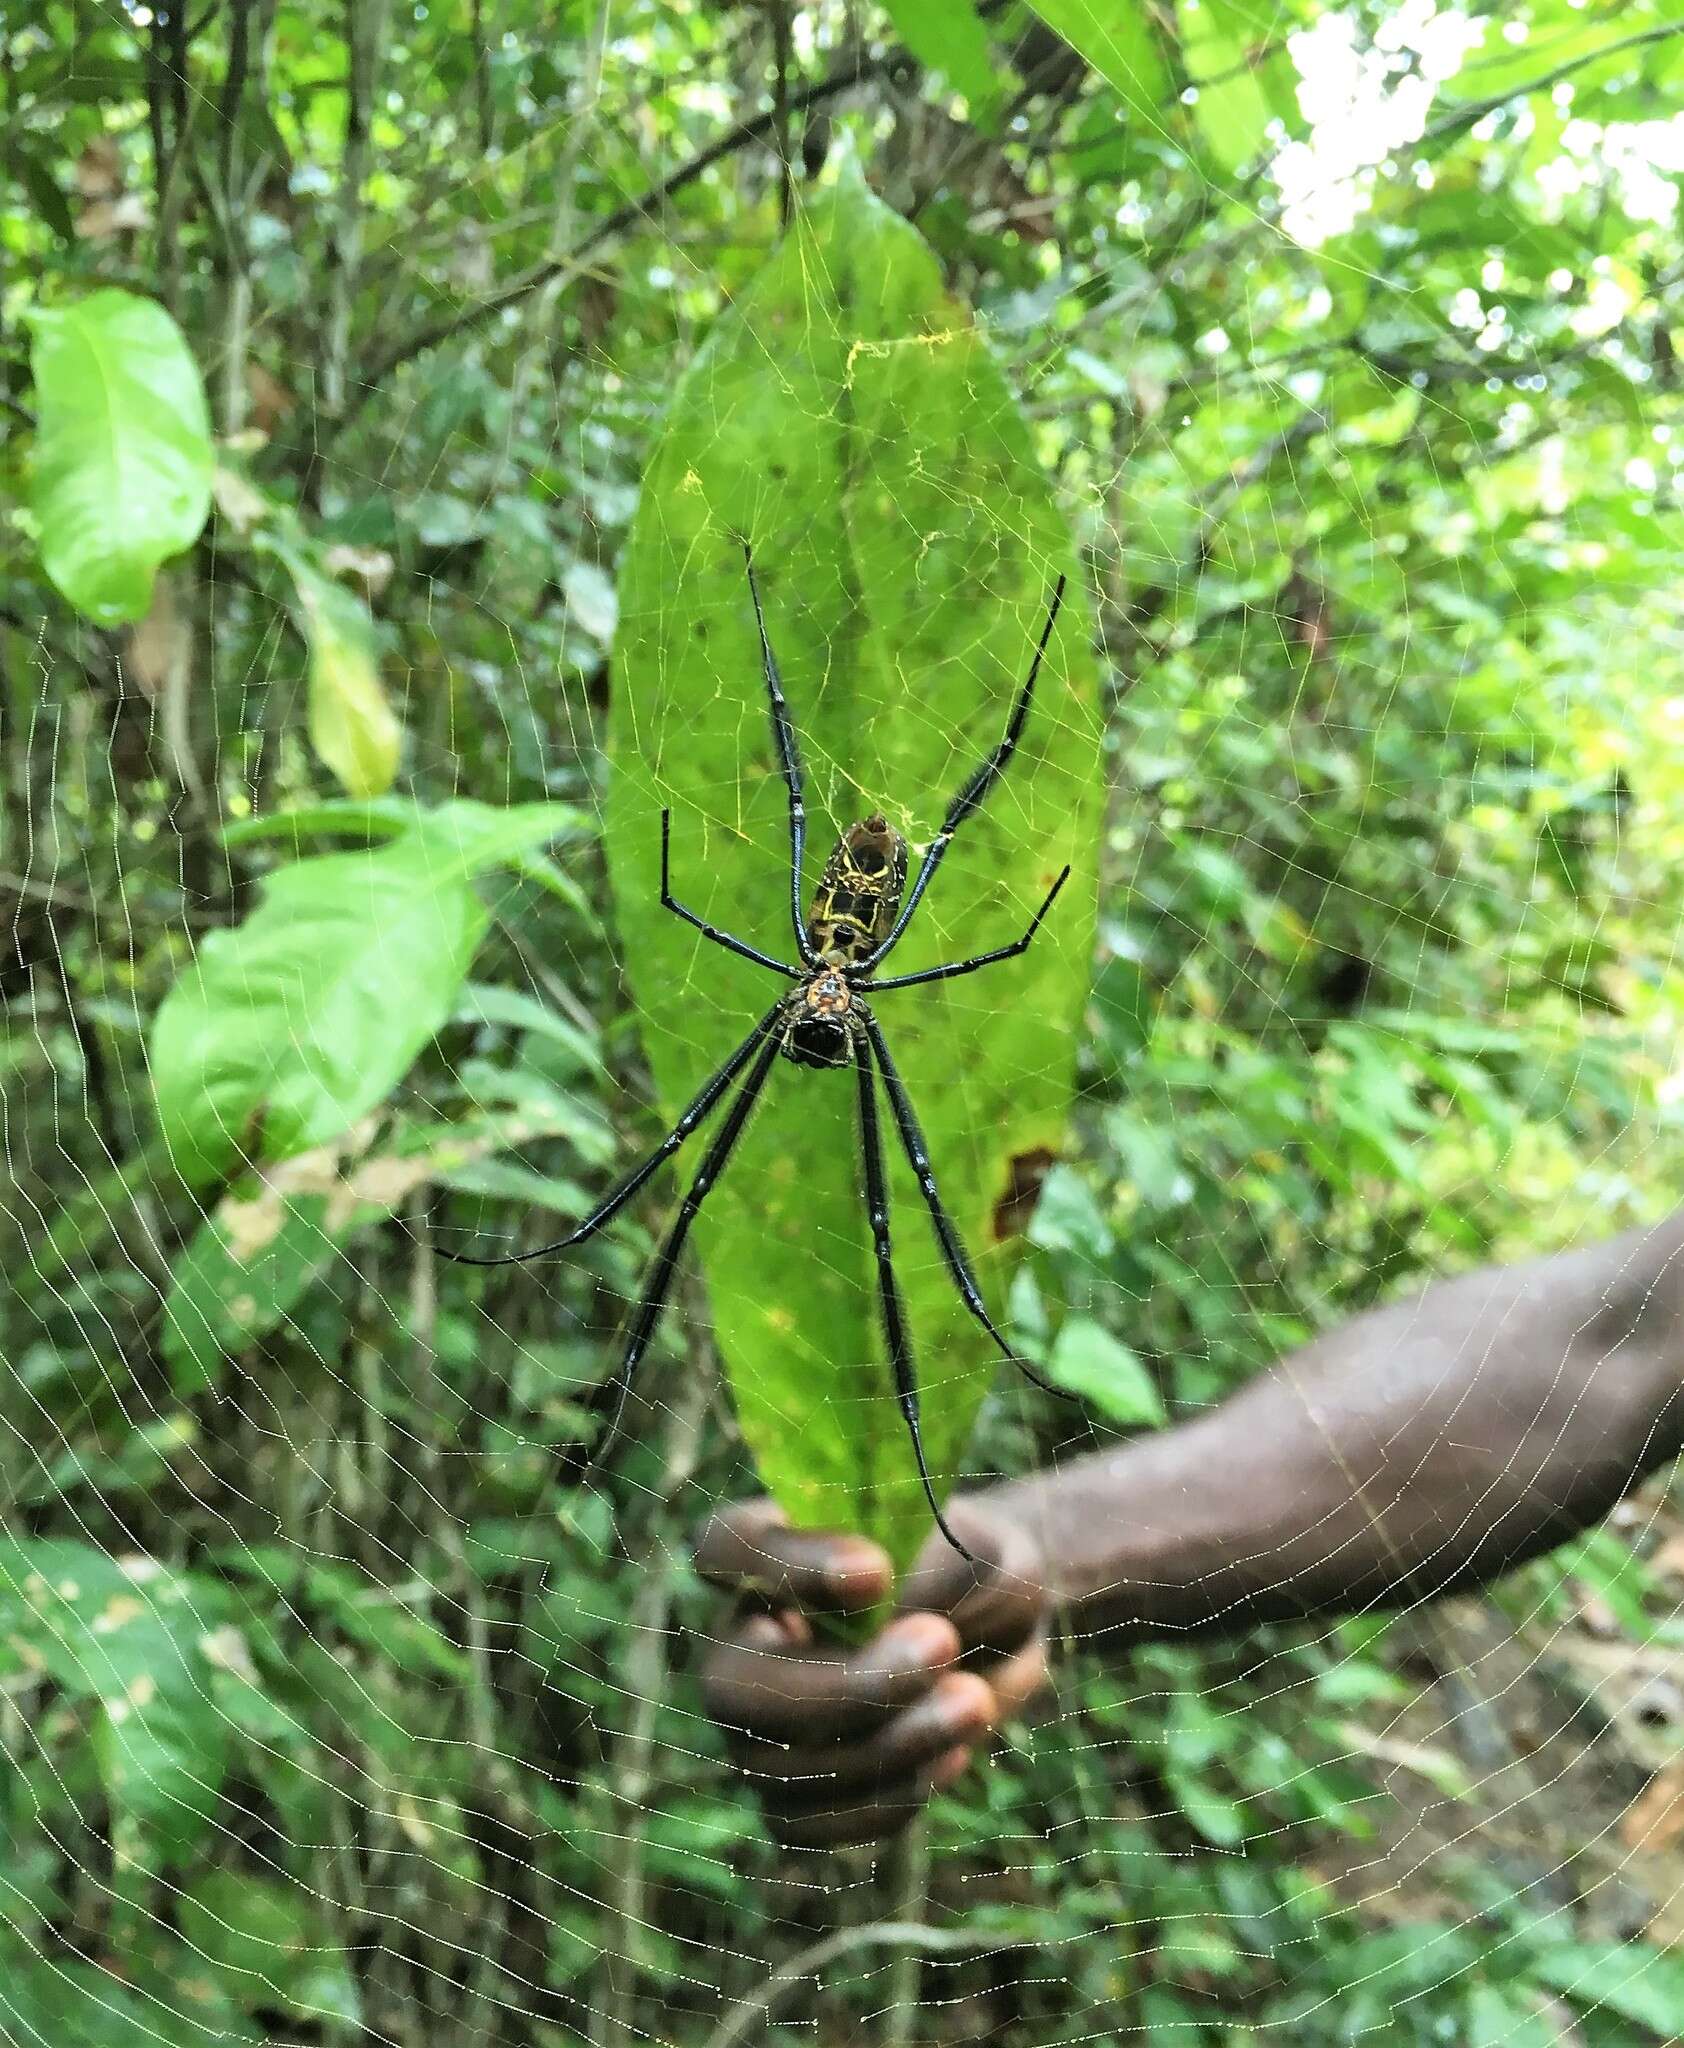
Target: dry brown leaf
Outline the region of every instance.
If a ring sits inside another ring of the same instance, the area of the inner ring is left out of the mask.
[[[384,549],[340,543],[329,548],[324,557],[324,565],[330,574],[346,576],[360,582],[364,597],[371,600],[379,596],[389,584],[395,565],[393,556]]]
[[[99,134],[90,139],[78,156],[74,173],[76,188],[83,198],[89,200],[113,198],[122,191],[124,183],[123,164],[119,145],[113,136]]]
[[[218,466],[213,473],[212,492],[219,514],[239,532],[245,532],[264,518],[268,510],[268,500],[239,472]]]
[[[248,360],[245,378],[253,425],[265,435],[296,410],[297,400],[295,394],[260,363]]]
[[[150,611],[129,633],[124,658],[124,676],[152,698],[162,698],[170,688],[185,684],[191,653],[191,629],[177,606],[175,578],[161,573],[155,581]]]
[[[108,241],[121,233],[145,229],[150,223],[150,211],[143,195],[131,193],[91,201],[79,210],[74,224],[76,236],[83,241]]]
[[[1666,1849],[1684,1837],[1684,1764],[1670,1766],[1657,1773],[1621,1818],[1619,1825],[1620,1838],[1628,1849],[1656,1852]]]

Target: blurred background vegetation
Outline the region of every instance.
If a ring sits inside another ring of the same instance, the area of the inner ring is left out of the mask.
[[[851,154],[973,310],[1028,420],[1097,602],[1107,716],[1099,934],[1068,1153],[1022,1200],[1013,1328],[1072,1383],[1095,1390],[1093,1429],[1002,1384],[984,1411],[971,1469],[1015,1470],[1207,1403],[1325,1324],[1424,1277],[1663,1212],[1684,1189],[1677,1158],[1681,21],[1665,0],[533,6],[523,0],[42,0],[0,22],[0,2034],[9,2044],[997,2041],[1651,2043],[1684,2032],[1684,1528],[1665,1486],[1485,1599],[1332,1628],[1276,1628],[1228,1644],[1062,1663],[1056,1702],[939,1803],[922,1929],[885,1924],[863,1864],[780,1858],[699,1711],[689,1633],[715,1611],[685,1560],[708,1502],[752,1485],[693,1284],[652,1365],[654,1419],[590,1490],[558,1497],[551,1457],[610,1367],[648,1216],[561,1265],[469,1274],[437,1262],[430,1203],[533,1243],[656,1128],[599,845],[617,579],[666,400],[803,196]],[[188,1009],[216,933],[277,931],[351,961],[332,1129],[308,1123],[264,1179],[226,1182],[191,1084],[227,1042]],[[347,874],[452,941],[356,981]]]

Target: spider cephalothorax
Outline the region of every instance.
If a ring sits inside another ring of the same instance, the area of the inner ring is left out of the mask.
[[[843,972],[837,967],[823,965],[800,980],[785,1002],[783,1027],[778,1040],[785,1055],[798,1064],[820,1067],[846,1066],[852,1062],[855,1037],[859,1027],[853,995]]]
[[[722,1172],[779,1053],[801,1066],[855,1069],[867,1207],[877,1270],[883,1327],[898,1404],[908,1429],[922,1486],[944,1537],[969,1559],[942,1513],[924,1455],[916,1374],[892,1259],[888,1190],[878,1118],[878,1080],[927,1206],[943,1260],[969,1311],[1005,1355],[1037,1384],[1057,1392],[1014,1355],[987,1312],[962,1243],[941,1201],[915,1111],[866,995],[963,976],[1026,951],[1070,871],[1063,868],[1019,939],[962,960],[882,979],[875,972],[903,935],[954,834],[1004,772],[1017,746],[1066,585],[1059,577],[1028,676],[1015,699],[1004,737],[952,801],[907,890],[907,848],[881,813],[848,827],[826,862],[809,914],[802,916],[802,871],[806,821],[801,756],[744,546],[776,748],[788,798],[790,846],[790,914],[800,964],[786,963],[711,923],[673,897],[670,885],[671,812],[662,813],[661,899],[664,906],[727,950],[786,977],[792,984],[696,1095],[661,1144],[565,1238],[527,1253],[489,1259],[446,1253],[469,1264],[502,1265],[559,1252],[592,1236],[625,1204],[742,1078],[654,1260],[634,1314],[621,1367],[603,1391],[617,1404],[596,1455],[617,1431],[635,1371],[655,1332],[693,1218]]]

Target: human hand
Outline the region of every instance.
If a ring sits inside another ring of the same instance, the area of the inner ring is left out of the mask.
[[[770,1500],[739,1503],[709,1518],[696,1547],[697,1569],[739,1598],[738,1615],[704,1661],[703,1684],[708,1711],[730,1736],[733,1755],[761,1798],[772,1833],[789,1845],[819,1847],[879,1840],[908,1825],[931,1796],[963,1774],[979,1741],[1037,1690],[1045,1678],[1047,1595],[1038,1545],[1001,1494],[955,1500],[949,1518],[979,1561],[973,1566],[934,1533],[902,1586],[895,1617],[868,1641],[852,1649],[817,1639],[810,1616],[861,1613],[886,1598],[893,1580],[887,1555],[862,1536],[791,1528]]]

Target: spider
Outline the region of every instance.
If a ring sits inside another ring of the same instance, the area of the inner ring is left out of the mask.
[[[826,861],[809,913],[803,914],[804,778],[798,742],[765,623],[748,545],[742,550],[759,637],[774,742],[788,799],[791,919],[799,965],[783,961],[706,920],[673,895],[670,876],[671,812],[661,818],[661,905],[731,952],[785,978],[791,984],[695,1095],[666,1136],[580,1224],[563,1238],[528,1252],[497,1257],[443,1254],[468,1265],[501,1266],[552,1256],[599,1232],[687,1140],[742,1077],[650,1266],[633,1315],[621,1365],[598,1399],[614,1402],[612,1419],[586,1463],[595,1463],[620,1429],[635,1372],[655,1333],[693,1220],[725,1167],[779,1055],[801,1067],[855,1069],[861,1146],[883,1326],[898,1405],[909,1433],[922,1487],[941,1535],[967,1560],[976,1561],[942,1513],[925,1456],[915,1367],[892,1257],[890,1214],[876,1086],[880,1079],[904,1151],[928,1207],[938,1248],[966,1308],[1005,1356],[1038,1387],[1060,1393],[1014,1353],[987,1312],[962,1241],[941,1200],[916,1112],[867,997],[962,976],[1024,953],[1071,873],[1065,865],[1020,938],[953,963],[885,977],[877,971],[901,940],[954,835],[1004,773],[1017,747],[1067,583],[1059,576],[1029,672],[1014,701],[1004,736],[952,801],[907,890],[907,844],[880,813],[847,827]]]

